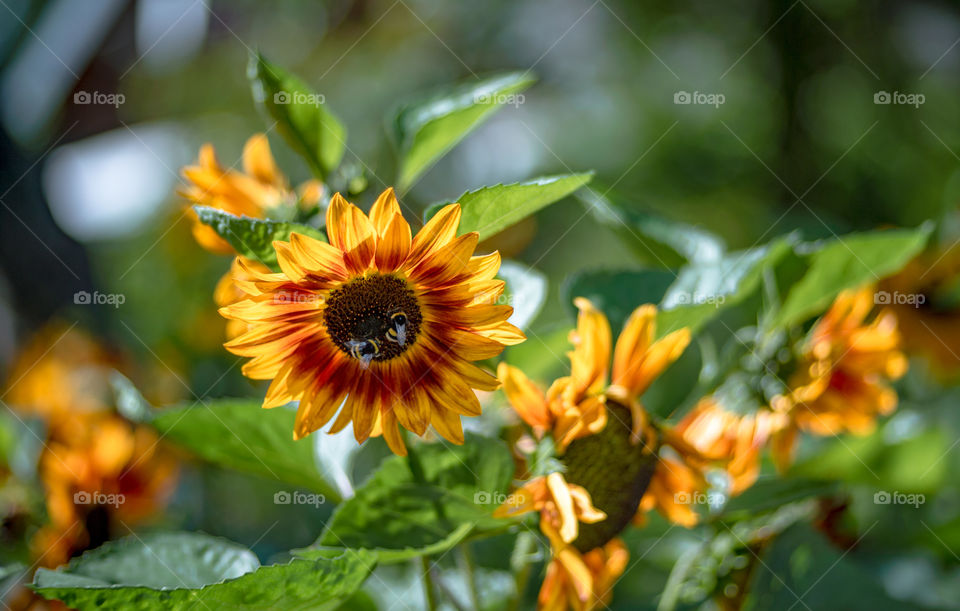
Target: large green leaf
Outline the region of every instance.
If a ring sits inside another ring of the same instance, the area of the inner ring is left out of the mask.
[[[333,608],[359,588],[374,566],[375,556],[362,550],[347,550],[337,558],[298,559],[287,564],[262,567],[253,553],[239,545],[217,538],[195,533],[163,533],[111,542],[76,559],[56,571],[38,569],[31,587],[45,598],[60,600],[70,607],[78,609],[184,609],[207,608],[266,609],[270,608],[301,609]]]
[[[392,125],[400,156],[398,187],[404,190],[440,157],[499,108],[505,104],[518,103],[523,99],[518,95],[536,81],[529,72],[513,72],[498,75],[454,87],[420,100],[402,105],[397,110]]]
[[[440,552],[453,546],[472,532],[495,530],[507,524],[490,516],[494,508],[505,499],[514,470],[512,457],[502,441],[469,434],[463,446],[438,443],[411,446],[409,458],[389,457],[354,496],[338,507],[318,543],[323,546],[358,547],[377,551],[380,561],[392,562],[416,556]]]
[[[874,282],[901,269],[911,259],[923,249],[932,230],[932,224],[926,224],[914,229],[897,229],[853,234],[835,238],[821,243],[809,257],[809,269],[799,282],[792,287],[775,321],[775,326],[789,326],[803,322],[807,318],[824,310],[841,291]]]
[[[685,326],[695,332],[712,319],[723,309],[737,304],[759,287],[764,271],[774,265],[791,250],[792,237],[786,236],[775,240],[763,246],[742,251],[728,253],[718,260],[687,265],[679,271],[676,281],[671,285],[663,299],[662,310],[658,316],[658,337]]]
[[[522,220],[543,208],[564,198],[589,182],[593,176],[592,172],[541,177],[528,181],[504,185],[500,184],[466,192],[457,200],[463,210],[459,230],[461,234],[473,231],[479,232],[481,241]],[[440,202],[428,207],[424,218],[430,218],[443,206],[450,202]]]
[[[252,53],[248,70],[254,100],[276,124],[276,128],[287,141],[293,149],[303,156],[318,178],[323,179],[340,164],[346,145],[346,129],[334,115],[327,110],[324,96],[313,91],[298,77],[269,62],[259,53]]]
[[[336,501],[340,498],[335,488],[318,472],[314,458],[311,442],[307,440],[293,441],[292,436],[295,417],[295,411],[284,406],[267,410],[261,408],[259,401],[243,399],[219,399],[205,404],[159,410],[151,421],[152,425],[162,432],[166,440],[191,450],[204,459],[220,466],[262,476],[322,493],[330,501]]]
[[[716,261],[724,254],[725,246],[722,239],[706,230],[652,213],[638,210],[618,197],[598,194],[594,189],[579,191],[578,196],[598,222],[613,229],[636,254],[648,262],[672,269],[689,262],[695,263]]]
[[[251,218],[244,216],[237,216],[215,208],[204,206],[193,206],[200,221],[214,229],[220,237],[224,238],[240,255],[259,262],[269,267],[275,271],[279,270],[273,244],[274,240],[287,241],[292,232],[300,233],[319,240],[326,241],[325,233],[321,230],[305,225],[290,222]]]

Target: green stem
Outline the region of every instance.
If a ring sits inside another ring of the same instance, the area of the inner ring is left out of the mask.
[[[509,611],[516,611],[520,606],[524,595],[531,571],[531,566],[530,557],[536,544],[535,540],[532,534],[528,532],[520,532],[517,537],[510,564],[515,576],[515,586],[516,592],[514,597],[509,606]]]
[[[430,561],[428,556],[421,556],[420,561],[422,576],[422,581],[424,588],[426,606],[429,611],[435,611],[437,608],[437,600],[432,577],[430,567]]]
[[[467,582],[470,599],[472,607],[476,611],[480,611],[480,601],[477,589],[473,559],[467,543],[462,543],[457,547],[458,553],[458,561],[465,576]]]

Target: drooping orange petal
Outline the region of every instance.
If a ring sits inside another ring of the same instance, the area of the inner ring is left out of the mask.
[[[284,186],[287,180],[278,169],[272,155],[266,134],[259,133],[252,136],[248,139],[244,147],[242,156],[244,172],[255,177],[258,181],[278,186]]]
[[[503,389],[512,407],[525,422],[541,434],[552,427],[552,417],[548,409],[544,394],[522,371],[505,363],[501,362],[498,366],[498,377],[503,385]]]
[[[577,329],[571,336],[575,348],[569,355],[571,363],[571,376],[580,393],[598,393],[606,383],[606,376],[610,355],[611,333],[609,323],[604,315],[587,299],[579,297],[573,301],[580,311],[578,316]]]

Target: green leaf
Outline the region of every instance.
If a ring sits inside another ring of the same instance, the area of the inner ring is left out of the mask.
[[[730,499],[724,507],[722,514],[723,519],[730,519],[751,518],[762,512],[775,510],[787,504],[813,497],[831,496],[837,492],[839,487],[835,482],[798,478],[773,478],[767,479],[761,478],[752,486],[740,495]]]
[[[620,198],[602,195],[592,189],[579,192],[578,196],[599,223],[612,229],[632,249],[645,260],[669,269],[676,268],[686,263],[699,263],[717,261],[725,252],[725,245],[722,239],[706,230],[652,213],[640,211]]]
[[[535,318],[542,308],[545,302],[547,294],[547,279],[545,275],[534,269],[513,261],[503,261],[497,276],[506,282],[506,290],[499,303],[511,305],[515,310],[508,321],[522,329],[526,329]]]
[[[400,191],[405,190],[427,169],[439,158],[504,104],[521,102],[523,97],[518,95],[536,81],[528,72],[511,72],[456,86],[424,99],[400,106],[396,111],[392,126],[400,156],[400,166],[398,184]]]
[[[259,401],[243,399],[219,399],[204,404],[158,410],[151,423],[171,442],[191,450],[207,461],[220,466],[262,476],[319,492],[327,497],[327,501],[335,502],[340,499],[336,489],[317,471],[310,440],[293,441],[292,435],[296,411],[287,407],[280,407],[267,410],[261,408]]]
[[[346,147],[346,129],[334,115],[326,109],[324,96],[313,91],[298,77],[269,62],[260,54],[255,52],[251,55],[248,72],[254,100],[276,124],[276,128],[294,150],[303,156],[316,176],[322,180],[340,164]]]
[[[927,223],[915,229],[897,229],[853,234],[829,240],[817,245],[816,250],[809,256],[809,269],[799,282],[788,292],[786,300],[775,321],[774,326],[785,327],[801,323],[811,316],[826,309],[832,301],[841,291],[872,283],[899,270],[923,249],[932,230],[932,224]]]
[[[794,240],[790,235],[775,240],[763,246],[742,251],[728,253],[716,261],[691,264],[681,268],[675,281],[664,296],[661,310],[658,315],[658,337],[677,329],[687,327],[694,333],[715,317],[724,309],[740,303],[759,286],[764,270],[773,266],[790,251]]]
[[[195,533],[164,533],[110,542],[71,561],[68,565],[57,570],[38,569],[31,587],[45,598],[58,600],[75,609],[180,609],[209,608],[265,609],[270,608],[299,609],[334,608],[358,589],[374,567],[375,557],[368,552],[347,550],[340,557],[293,561],[288,564],[260,567],[255,555],[242,546],[217,538]]]
[[[275,271],[279,270],[273,241],[288,241],[292,231],[326,242],[326,236],[323,231],[309,226],[290,222],[251,218],[244,216],[237,216],[215,208],[195,205],[194,209],[200,221],[214,229],[220,237],[224,238],[240,255],[259,262]]]
[[[463,446],[441,443],[415,445],[410,448],[409,460],[401,457],[389,457],[354,496],[338,507],[318,543],[322,546],[358,547],[376,551],[381,562],[394,562],[421,555],[438,553],[450,548],[471,533],[495,530],[506,526],[508,522],[492,518],[491,513],[508,492],[514,469],[512,458],[503,441],[468,434]],[[301,554],[317,553],[303,550]]]
[[[583,173],[540,177],[532,180],[505,185],[500,184],[486,187],[464,193],[457,201],[461,205],[462,215],[459,230],[461,234],[478,231],[482,241],[531,215],[543,208],[564,198],[589,182],[593,176],[592,172]],[[429,218],[448,202],[440,202],[429,207],[425,214],[425,218]]]

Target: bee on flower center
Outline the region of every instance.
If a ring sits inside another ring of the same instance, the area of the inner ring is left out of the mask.
[[[324,320],[329,334],[335,344],[344,352],[358,361],[366,368],[374,361],[388,361],[401,355],[415,343],[422,323],[422,316],[416,296],[405,280],[391,274],[372,274],[357,278],[330,292],[324,311]]]

